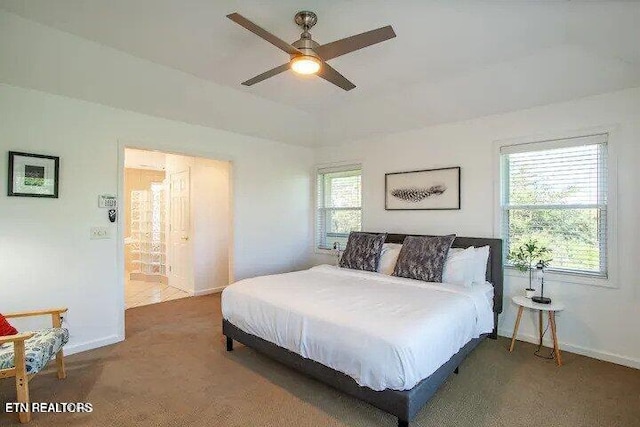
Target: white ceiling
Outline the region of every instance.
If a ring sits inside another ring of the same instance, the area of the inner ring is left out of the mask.
[[[0,0],[0,7],[23,17],[204,79],[312,114],[320,131],[317,143],[328,144],[391,132],[516,110],[640,85],[640,2],[532,2],[428,1],[245,0],[231,1],[199,0]],[[316,77],[302,78],[287,72],[251,87],[240,86],[240,82],[287,61],[287,55],[226,18],[226,14],[236,11],[291,43],[299,37],[299,29],[293,22],[293,15],[300,9],[314,10],[320,19],[311,34],[320,44],[389,24],[395,28],[397,38],[330,61],[334,67],[358,86],[348,93]]]

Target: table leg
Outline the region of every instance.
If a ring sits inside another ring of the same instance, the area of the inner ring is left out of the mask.
[[[519,306],[519,308],[513,334],[509,351],[512,352],[514,347],[520,322],[524,308],[523,306]]]
[[[554,350],[556,361],[558,366],[562,366],[562,361],[560,352],[557,339],[557,333],[555,319],[555,311],[549,311],[549,320],[551,327],[553,339]]]
[[[543,311],[541,310],[539,310],[539,346],[542,347],[543,341]]]

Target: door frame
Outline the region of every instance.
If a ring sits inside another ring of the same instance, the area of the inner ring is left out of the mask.
[[[117,286],[119,290],[117,303],[121,308],[118,313],[118,341],[123,341],[125,337],[125,273],[124,240],[124,217],[122,213],[124,208],[124,182],[125,160],[125,149],[136,149],[150,151],[158,151],[163,153],[202,158],[213,160],[229,162],[229,209],[230,213],[229,224],[230,241],[229,252],[229,282],[233,283],[235,275],[234,253],[235,247],[235,181],[235,160],[233,156],[215,151],[206,150],[202,148],[188,147],[183,143],[162,141],[158,142],[120,139],[116,143],[117,155],[117,205],[116,262]]]

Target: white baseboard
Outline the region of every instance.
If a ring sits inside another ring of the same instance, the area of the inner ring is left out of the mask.
[[[217,287],[200,290],[198,290],[194,292],[194,296],[200,296],[209,294],[218,293],[222,292],[226,287],[227,286],[220,286],[222,287]]]
[[[173,288],[178,289],[187,293],[191,296],[193,296],[193,293],[191,289],[186,288],[174,285],[175,284],[168,284],[168,286]]]
[[[64,350],[65,355],[69,355],[86,351],[109,345],[114,344],[120,342],[124,340],[124,336],[114,335],[82,343],[71,345],[65,345]]]
[[[638,369],[640,369],[640,359],[632,358],[608,352],[565,343],[563,342],[559,342],[559,346],[561,350],[613,363]],[[529,334],[518,333],[518,340],[527,342],[538,345],[539,337]],[[498,334],[504,337],[511,338],[513,333],[512,330],[499,329]],[[544,342],[545,345],[553,345],[545,339]]]

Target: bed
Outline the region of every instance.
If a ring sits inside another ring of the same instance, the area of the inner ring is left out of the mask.
[[[497,239],[455,237],[452,248],[490,246],[485,286],[461,287],[439,285],[367,272],[351,271],[330,266],[320,266],[300,272],[249,279],[226,289],[222,296],[223,319],[223,333],[226,337],[228,351],[233,350],[233,341],[239,342],[397,417],[399,427],[406,426],[449,376],[454,373],[467,355],[486,337],[497,338],[497,318],[502,309],[502,241]],[[402,243],[406,235],[387,234],[386,243]],[[476,323],[468,321],[473,315]]]

